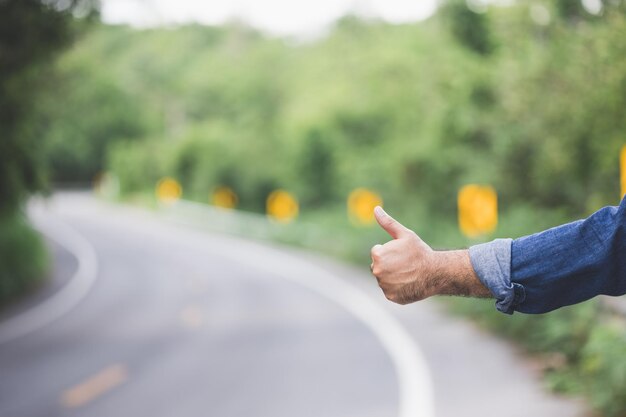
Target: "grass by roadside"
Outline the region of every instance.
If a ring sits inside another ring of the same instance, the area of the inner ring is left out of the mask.
[[[40,236],[30,225],[24,215],[20,212],[8,212],[0,215],[0,307],[4,306],[33,289],[42,282],[48,263],[48,259],[45,247]]]
[[[539,361],[544,372],[546,384],[552,390],[560,393],[585,395],[592,407],[605,417],[626,417],[626,318],[606,308],[605,304],[596,299],[574,306],[563,308],[547,314],[539,315],[515,314],[509,317],[490,313],[493,309],[492,303],[479,303],[465,299],[457,299],[450,303],[451,310],[457,314],[468,316],[475,320],[482,326],[489,329],[499,335],[513,340],[523,347]]]

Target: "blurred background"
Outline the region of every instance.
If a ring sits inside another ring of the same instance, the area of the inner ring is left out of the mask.
[[[33,193],[48,195],[58,189],[95,187],[101,197],[157,210],[183,209],[158,202],[179,199],[190,207],[222,207],[215,216],[183,214],[200,227],[295,245],[368,266],[370,246],[388,238],[370,222],[369,210],[378,203],[436,248],[462,247],[497,237],[518,237],[585,216],[606,205],[617,205],[626,187],[626,167],[620,175],[620,153],[626,143],[626,2],[619,0],[560,0],[320,1],[301,4],[277,0],[226,2],[147,0],[0,0],[0,302],[8,306],[45,284],[53,258],[25,215],[26,202]],[[449,312],[470,317],[542,359],[545,384],[552,390],[581,395],[598,415],[626,416],[626,325],[618,310],[599,300],[540,316],[501,316],[490,302],[446,301]],[[461,190],[472,183],[487,190],[488,219],[483,229],[463,229]],[[266,212],[279,221],[265,221]]]

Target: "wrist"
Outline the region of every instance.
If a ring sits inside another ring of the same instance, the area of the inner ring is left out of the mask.
[[[462,250],[440,251],[434,251],[428,289],[425,291],[431,295],[452,295],[463,296],[486,297],[490,296],[489,290],[484,287],[476,275],[472,266],[469,255],[469,250]]]

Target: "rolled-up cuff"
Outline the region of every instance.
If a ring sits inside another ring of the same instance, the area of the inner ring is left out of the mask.
[[[511,282],[511,249],[512,239],[497,239],[487,243],[472,246],[469,250],[470,259],[473,267],[479,279],[484,286],[488,288],[496,300],[496,309],[507,314],[512,314],[516,305],[523,301],[524,296],[524,288],[520,285]]]

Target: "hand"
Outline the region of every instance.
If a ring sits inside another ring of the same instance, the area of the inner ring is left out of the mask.
[[[435,253],[416,233],[401,224],[386,213],[379,205],[374,211],[375,217],[379,225],[394,239],[383,245],[375,245],[371,251],[372,264],[371,269],[386,297],[391,301],[401,304],[405,304],[424,299],[434,294],[431,284],[433,272],[432,267],[434,263]]]
[[[406,304],[424,299],[434,295],[452,295],[482,297],[491,297],[490,291],[480,282],[471,264],[468,250],[442,251],[434,251],[415,233],[398,222],[390,216],[380,207],[376,207],[374,213],[377,221],[383,229],[387,231],[393,239],[384,245],[375,245],[370,252],[372,260],[371,269],[385,295],[389,300],[401,304]]]

